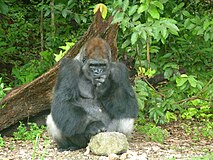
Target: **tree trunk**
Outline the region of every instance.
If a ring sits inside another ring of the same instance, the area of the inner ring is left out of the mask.
[[[45,51],[44,50],[44,11],[42,7],[40,15],[40,37],[41,43],[40,41],[41,45],[41,52]],[[45,0],[42,0],[42,6],[44,1]]]
[[[5,129],[10,129],[8,128],[20,121],[25,119],[29,119],[30,117],[35,116],[50,110],[50,106],[52,97],[52,90],[54,86],[57,73],[59,66],[59,62],[48,71],[33,81],[25,85],[23,85],[9,92],[0,103],[0,131],[3,133]],[[115,59],[117,55],[116,34],[117,36],[117,24],[111,24],[112,17],[105,21],[102,18],[99,10],[95,15],[93,22],[90,26],[87,31],[81,39],[69,50],[65,56],[69,58],[72,58],[77,55],[81,47],[90,39],[97,36],[103,35],[102,38],[106,39],[112,49],[112,57]]]

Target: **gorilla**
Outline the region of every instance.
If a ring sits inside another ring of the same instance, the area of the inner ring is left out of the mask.
[[[86,147],[91,137],[92,136],[100,132],[109,132],[113,131],[123,133],[128,136],[130,136],[133,129],[134,120],[138,114],[138,106],[135,94],[129,80],[127,67],[123,63],[117,62],[112,62],[111,57],[111,50],[108,44],[104,39],[98,38],[91,38],[81,49],[78,55],[73,59],[64,58],[61,60],[60,67],[54,91],[53,100],[51,106],[51,112],[46,121],[48,131],[61,150],[74,150]]]

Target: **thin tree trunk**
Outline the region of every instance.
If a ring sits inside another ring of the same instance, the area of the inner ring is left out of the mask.
[[[41,52],[44,51],[44,19],[43,8],[41,9],[40,18],[40,33],[41,47]],[[45,2],[42,0],[42,4]]]
[[[54,6],[54,0],[53,0],[50,2],[51,12],[51,22],[52,34],[52,38],[56,37],[55,36],[55,19]]]

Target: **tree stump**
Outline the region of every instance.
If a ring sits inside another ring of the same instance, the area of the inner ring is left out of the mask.
[[[60,62],[56,64],[48,71],[33,81],[27,84],[21,86],[13,90],[6,95],[3,100],[0,101],[0,133],[4,134],[6,129],[7,130],[9,129],[20,121],[25,119],[29,120],[33,116],[41,115],[49,113],[51,104],[52,94],[52,90],[55,84],[56,77],[59,67]],[[92,23],[82,38],[69,50],[65,56],[69,58],[72,58],[76,56],[80,50],[81,47],[90,39],[94,37],[101,37],[105,39],[109,44],[112,50],[112,58],[116,60],[117,54],[117,45],[116,41],[118,25],[116,24],[111,24],[113,17],[109,17],[107,20],[103,20],[99,10],[95,15]],[[42,116],[44,121],[46,119]]]

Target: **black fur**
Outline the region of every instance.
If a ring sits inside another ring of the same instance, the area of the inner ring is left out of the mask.
[[[64,58],[61,62],[58,76],[54,91],[54,95],[51,108],[51,114],[53,121],[52,123],[56,126],[59,133],[51,129],[50,120],[47,120],[47,124],[50,134],[52,134],[60,149],[66,149],[75,150],[86,146],[92,136],[100,132],[109,131],[114,131],[123,132],[127,135],[131,133],[133,124],[131,120],[136,118],[138,113],[138,108],[136,98],[128,77],[128,70],[124,64],[117,62],[108,62],[107,76],[105,77],[104,81],[101,81],[101,84],[96,86],[96,82],[88,79],[82,68],[86,64],[76,59],[71,60]],[[123,127],[128,120],[130,120],[131,128]]]

